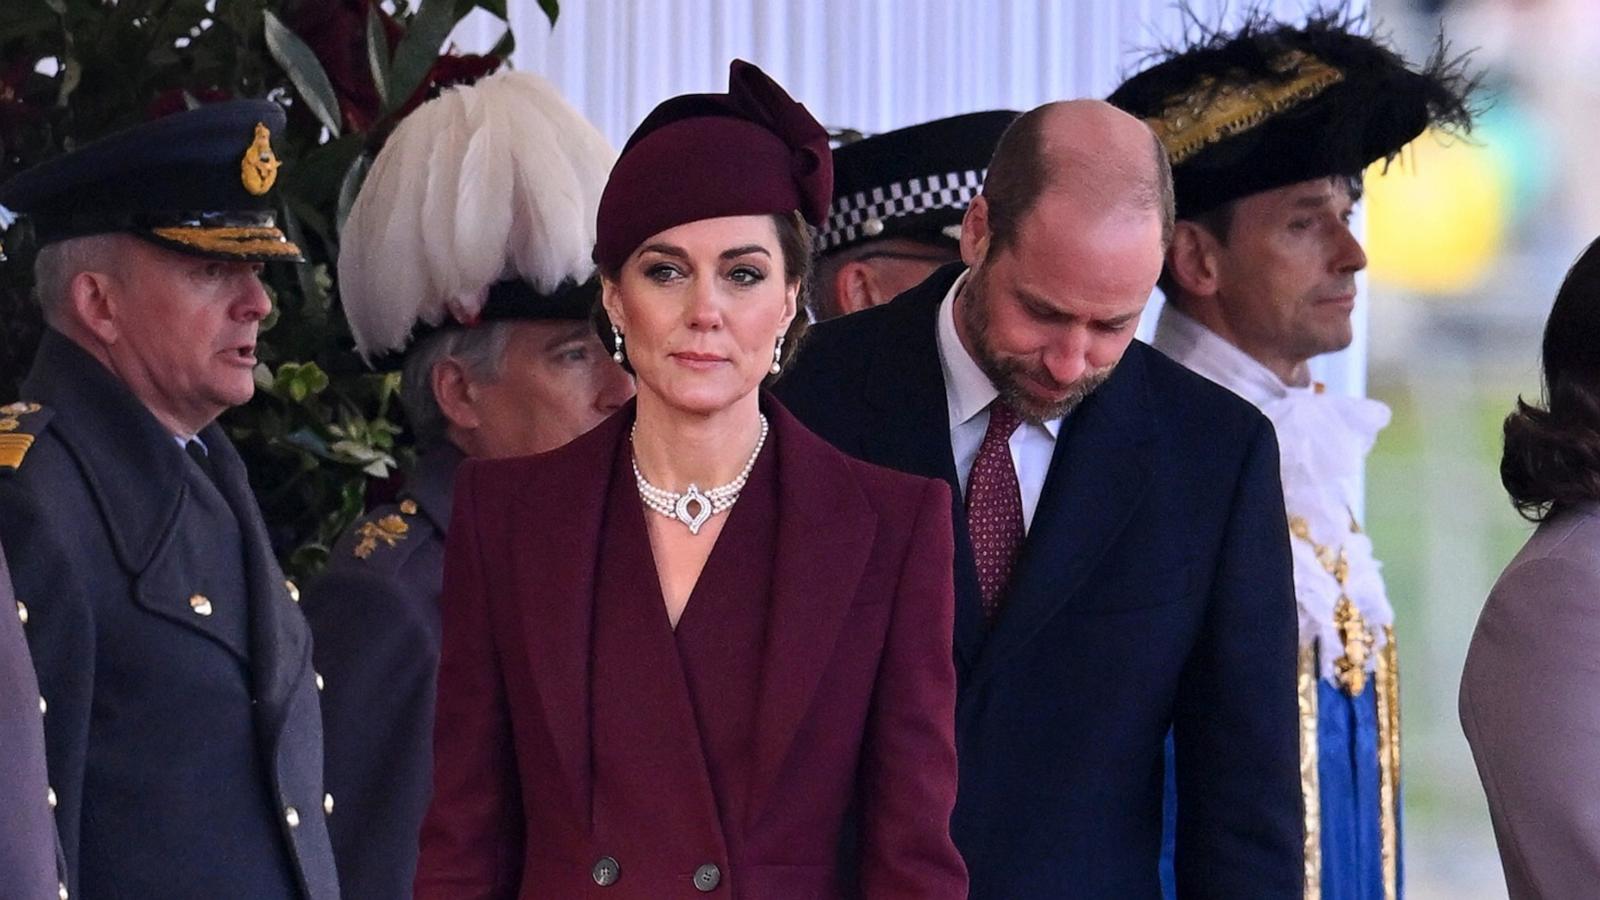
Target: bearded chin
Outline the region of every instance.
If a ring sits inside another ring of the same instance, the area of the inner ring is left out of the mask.
[[[1032,424],[1039,424],[1064,417],[1105,383],[1114,372],[1115,365],[1086,374],[1073,383],[1065,397],[1052,402],[1042,402],[1017,387],[1018,375],[1026,371],[1026,367],[1019,363],[1008,361],[997,361],[994,373],[989,374],[1001,398],[1017,411],[1024,420]]]

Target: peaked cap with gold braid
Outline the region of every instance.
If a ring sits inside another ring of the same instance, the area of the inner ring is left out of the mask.
[[[163,117],[110,135],[15,175],[0,187],[0,204],[31,221],[38,245],[95,234],[128,232],[179,252],[210,258],[246,261],[300,261],[301,252],[276,225],[274,188],[280,163],[271,145],[272,136],[284,130],[284,107],[266,100],[239,100],[209,105]]]
[[[1148,122],[1166,147],[1172,162],[1178,215],[1188,219],[1235,199],[1317,177],[1339,175],[1358,176],[1371,162],[1390,159],[1428,127],[1463,133],[1469,130],[1473,113],[1469,98],[1477,82],[1465,74],[1463,58],[1447,59],[1443,41],[1425,66],[1414,70],[1392,49],[1366,32],[1366,17],[1339,11],[1315,11],[1304,25],[1295,27],[1256,13],[1236,32],[1204,30],[1186,46],[1157,51],[1157,62],[1125,81],[1107,100]]]

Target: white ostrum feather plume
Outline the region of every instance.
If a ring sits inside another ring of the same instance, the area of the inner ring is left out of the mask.
[[[519,277],[546,293],[569,279],[584,281],[592,275],[596,208],[616,153],[602,135],[538,75],[505,70],[468,87],[453,88],[415,110],[400,123],[373,164],[342,231],[339,264],[339,292],[360,353],[366,357],[404,347],[417,321],[437,326],[447,315],[469,323],[480,314],[489,287],[502,279]]]

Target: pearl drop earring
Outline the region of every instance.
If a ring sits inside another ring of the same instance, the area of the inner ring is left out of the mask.
[[[784,341],[783,335],[777,338],[772,365],[769,372],[773,375],[780,374],[782,366],[782,349]]]
[[[622,332],[613,325],[612,328],[614,336],[614,351],[612,357],[615,362],[620,365],[624,363],[625,358],[623,345],[624,341]]]

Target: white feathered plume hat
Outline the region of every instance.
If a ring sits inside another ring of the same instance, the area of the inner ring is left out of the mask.
[[[419,107],[400,123],[372,165],[342,231],[338,269],[340,297],[359,352],[365,359],[399,354],[419,324],[430,327],[502,318],[585,318],[596,295],[592,257],[597,205],[616,154],[605,138],[539,75],[505,70],[469,86],[453,88]]]

